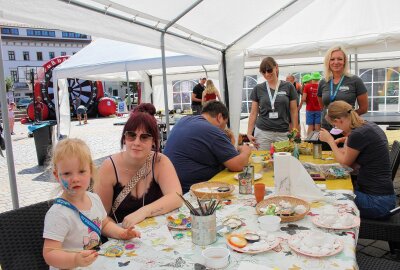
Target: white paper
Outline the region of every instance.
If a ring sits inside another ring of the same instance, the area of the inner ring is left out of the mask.
[[[278,195],[289,195],[290,193],[290,179],[291,163],[290,161],[291,153],[283,152],[276,152],[278,153],[274,153],[273,160],[274,158],[274,173],[275,193]]]
[[[319,200],[324,199],[324,195],[298,159],[294,158],[291,153],[283,152],[279,152],[274,154],[274,172],[275,190],[276,194],[281,195],[290,195],[302,198],[309,201]]]
[[[269,267],[268,266],[262,265],[257,264],[246,261],[242,261],[239,266],[238,269],[239,270],[272,270],[274,269]]]

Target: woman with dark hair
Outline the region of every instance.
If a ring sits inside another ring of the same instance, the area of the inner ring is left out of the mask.
[[[114,154],[104,161],[99,170],[98,179],[94,185],[94,192],[99,195],[109,216],[117,223],[122,222],[122,226],[126,228],[130,227],[140,222],[146,218],[163,214],[171,211],[181,206],[181,200],[175,193],[182,193],[182,189],[174,167],[169,159],[164,155],[159,152],[159,133],[156,120],[146,109],[144,105],[133,112],[124,127],[121,139],[121,152]]]
[[[287,135],[289,131],[289,122],[293,129],[298,129],[297,92],[292,83],[279,80],[278,77],[279,72],[278,65],[272,57],[266,57],[261,62],[259,70],[266,81],[255,86],[250,96],[252,101],[251,110],[248,123],[247,138],[260,150],[269,150],[271,143],[278,141],[283,141],[288,139]]]
[[[149,103],[140,103],[133,111],[133,113],[138,112],[145,112],[153,116],[156,114],[156,109],[153,104]]]

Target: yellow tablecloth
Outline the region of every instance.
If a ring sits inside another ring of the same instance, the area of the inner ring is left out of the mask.
[[[385,133],[387,137],[389,145],[389,148],[391,148],[392,143],[393,145],[394,140],[396,140],[400,141],[400,130],[385,130]]]
[[[353,190],[353,188],[350,177],[345,179],[332,180],[316,181],[316,183],[321,184],[326,184],[326,188],[330,190]],[[238,172],[231,172],[225,169],[213,177],[210,181],[215,181],[224,182],[232,184],[238,185],[238,181],[233,177]],[[312,155],[300,155],[300,161],[305,162],[311,162],[317,164],[327,164],[336,163],[336,160],[326,160],[326,158],[333,157],[332,152],[323,152],[323,159],[314,159]],[[273,169],[263,172],[262,179],[257,181],[264,184],[269,187],[274,187],[273,173]],[[251,163],[255,168],[256,173],[262,172],[261,164],[257,164]],[[268,151],[253,151],[251,155],[259,155],[266,154]]]

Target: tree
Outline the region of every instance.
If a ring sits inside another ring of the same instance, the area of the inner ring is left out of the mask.
[[[8,77],[5,79],[6,91],[7,92],[11,90],[13,86],[13,82],[11,78],[9,77]]]

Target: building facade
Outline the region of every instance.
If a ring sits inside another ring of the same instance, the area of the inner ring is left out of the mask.
[[[27,96],[32,97],[33,93],[29,88],[26,82],[26,76],[21,72],[26,66],[31,67],[38,67],[55,57],[69,55],[73,55],[92,41],[91,36],[83,34],[54,29],[48,29],[20,24],[15,24],[0,22],[2,49],[2,55],[4,70],[4,78],[10,78],[13,82],[13,96],[16,101],[23,97]]]

